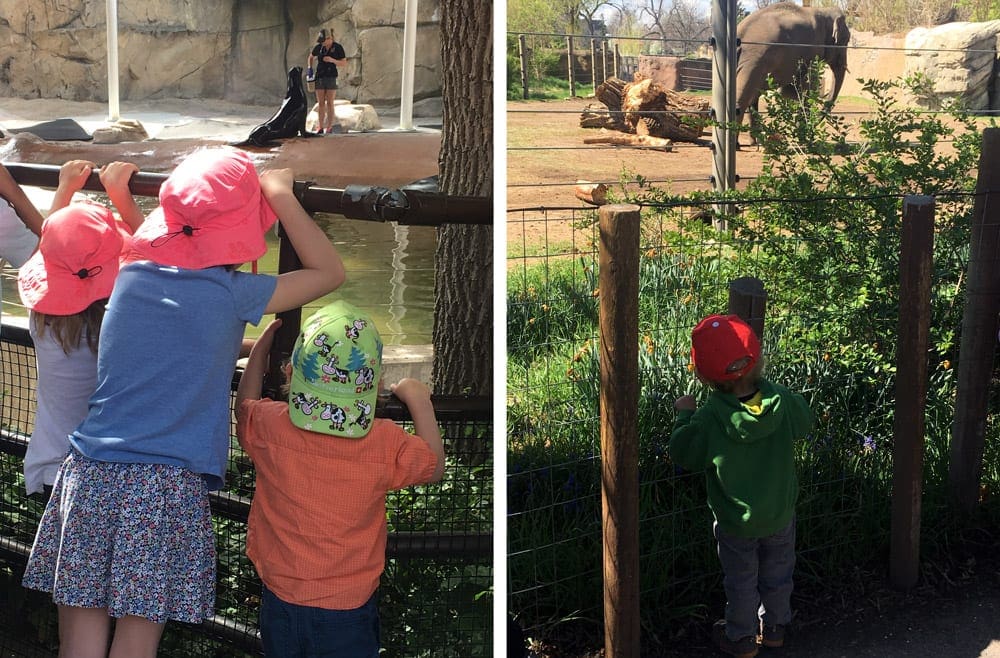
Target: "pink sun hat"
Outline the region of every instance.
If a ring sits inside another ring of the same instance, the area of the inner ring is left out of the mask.
[[[19,271],[18,286],[23,304],[31,310],[50,315],[67,316],[83,311],[94,302],[110,297],[119,269],[119,258],[129,235],[107,207],[91,202],[77,202],[51,213],[43,222],[38,249]]]
[[[183,160],[162,185],[159,192],[159,205],[136,231],[131,243],[130,260],[146,259],[161,264],[190,269],[200,269],[223,265],[236,265],[257,260],[267,252],[265,234],[277,218],[261,191],[258,174],[249,155],[243,151],[225,147],[203,149],[195,152]]]

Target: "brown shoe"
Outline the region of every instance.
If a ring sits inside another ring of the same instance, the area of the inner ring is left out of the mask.
[[[767,625],[762,623],[761,630],[760,645],[771,648],[779,648],[784,645],[785,637],[785,625]]]
[[[753,636],[746,636],[735,641],[729,639],[725,632],[726,626],[725,619],[716,621],[713,626],[712,635],[714,644],[721,652],[736,658],[753,658],[758,654],[759,648],[757,642],[757,638]]]

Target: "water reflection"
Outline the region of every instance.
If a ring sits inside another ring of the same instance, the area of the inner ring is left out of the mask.
[[[431,344],[434,300],[434,255],[437,231],[430,227],[415,227],[351,220],[338,215],[317,214],[315,218],[335,245],[344,261],[348,274],[348,281],[334,293],[305,308],[303,318],[323,304],[338,298],[347,300],[371,312],[386,344]],[[268,255],[273,261],[259,271],[277,272],[277,251],[276,242]]]
[[[303,308],[303,318],[330,301],[345,299],[371,312],[387,345],[415,345],[431,343],[434,299],[434,255],[437,231],[430,227],[411,227],[347,219],[339,215],[316,214],[315,219],[336,246],[344,261],[348,274],[347,282],[337,291]],[[5,267],[2,276],[3,305],[2,312],[6,317],[27,315],[18,298],[15,270]],[[273,232],[268,234],[269,252],[258,264],[258,272],[275,274],[278,269],[277,239]],[[148,212],[156,205],[153,198],[142,203],[144,212]],[[248,327],[247,335],[256,337],[263,327]]]

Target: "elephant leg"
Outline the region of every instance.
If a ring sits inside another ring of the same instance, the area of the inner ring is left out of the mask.
[[[758,119],[760,94],[754,96],[749,105],[745,110],[748,117],[748,122],[750,141],[750,146],[756,146],[758,142],[757,141],[755,135]]]

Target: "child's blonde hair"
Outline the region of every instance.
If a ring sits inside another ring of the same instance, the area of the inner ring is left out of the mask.
[[[39,337],[44,336],[47,331],[51,331],[53,338],[66,355],[79,346],[84,331],[86,331],[86,337],[87,345],[92,352],[96,354],[98,350],[99,334],[108,299],[102,299],[94,302],[83,311],[70,315],[49,315],[33,311],[32,317],[35,330]]]

